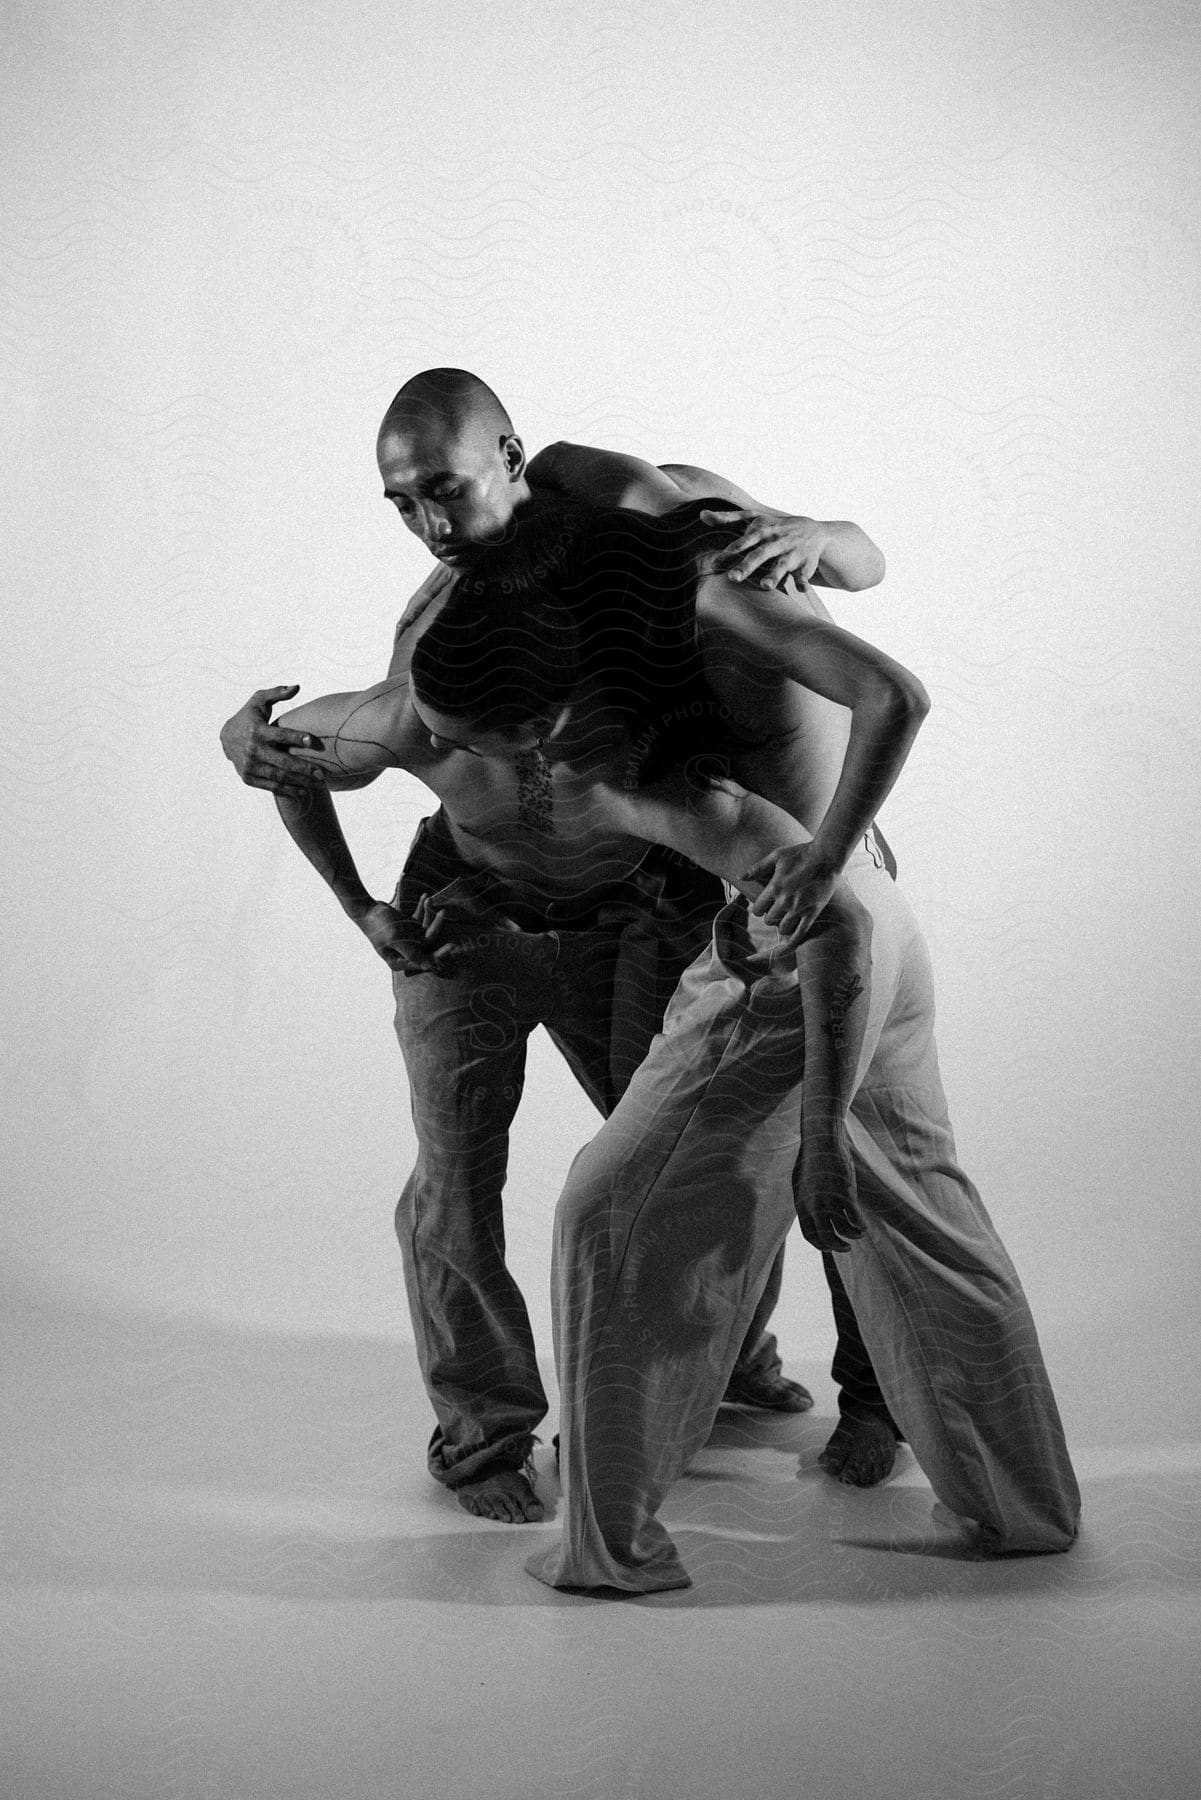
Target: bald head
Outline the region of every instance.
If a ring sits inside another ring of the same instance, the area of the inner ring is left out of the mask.
[[[507,412],[489,386],[466,370],[443,368],[424,371],[407,381],[390,403],[380,429],[376,451],[387,500],[395,505],[406,525],[444,562],[459,562],[480,544],[494,541],[506,533],[516,510],[531,498],[524,478],[525,453]]]
[[[456,435],[467,429],[505,438],[513,435],[512,421],[496,394],[478,377],[468,371],[452,368],[440,368],[421,372],[403,385],[389,405],[381,429],[407,433],[441,432]]]

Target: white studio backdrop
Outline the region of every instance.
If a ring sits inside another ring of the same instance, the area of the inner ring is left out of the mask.
[[[6,439],[5,836],[11,860],[5,981],[6,1253],[15,1281],[39,1291],[264,1329],[405,1338],[408,1324],[390,1214],[413,1149],[386,972],[285,837],[268,797],[242,787],[218,751],[217,728],[254,687],[297,680],[306,696],[379,679],[396,617],[427,564],[380,497],[373,434],[391,393],[421,366],[464,364],[498,388],[531,449],[560,436],[719,469],[771,504],[862,522],[890,559],[881,589],[835,600],[836,617],[918,671],[935,704],[884,819],[935,955],[944,1071],[963,1155],[1023,1272],[1070,1420],[1121,1438],[1196,1436],[1198,837],[1197,473],[1201,272],[1194,115],[1201,23],[1185,5],[962,3],[369,6],[359,3],[19,0],[4,16],[2,261]],[[513,1151],[508,1244],[549,1359],[547,1274],[552,1206],[568,1162],[596,1121],[546,1041],[535,1044]],[[386,895],[427,797],[400,775],[341,803],[368,884]],[[790,1359],[825,1360],[833,1337],[816,1258],[796,1235],[779,1329]]]

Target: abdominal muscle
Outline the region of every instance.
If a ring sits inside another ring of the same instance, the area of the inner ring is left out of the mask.
[[[532,751],[510,762],[451,751],[427,761],[428,749],[413,771],[441,799],[451,836],[463,860],[549,897],[577,895],[621,883],[647,858],[649,839],[628,829],[637,823],[637,803],[624,778],[630,765],[619,755],[605,767],[585,772],[566,763],[547,763]],[[850,711],[776,673],[748,668],[744,658],[710,657],[705,643],[709,682],[736,722],[753,721],[757,743],[740,749],[730,757],[730,771],[742,785],[783,807],[813,835],[838,785],[850,726]],[[796,595],[800,604],[821,616],[830,617],[817,595],[806,589]],[[713,868],[716,858],[706,855],[703,864]]]
[[[601,779],[580,777],[564,765],[488,762],[461,752],[448,754],[434,776],[424,777],[442,801],[452,840],[467,864],[491,870],[544,896],[571,896],[609,887],[624,880],[646,857],[648,842],[625,831],[618,798]]]

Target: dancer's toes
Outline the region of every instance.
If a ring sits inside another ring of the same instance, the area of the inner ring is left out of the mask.
[[[729,1379],[723,1398],[723,1404],[745,1406],[768,1411],[796,1414],[808,1411],[814,1404],[813,1397],[807,1388],[776,1370],[735,1369]]]
[[[471,1514],[505,1523],[538,1522],[545,1517],[545,1509],[535,1492],[531,1482],[521,1470],[502,1468],[483,1472],[473,1479],[458,1484],[453,1491],[460,1505]]]
[[[890,1474],[895,1463],[897,1439],[887,1423],[879,1418],[842,1418],[818,1460],[820,1468],[843,1484],[864,1488],[876,1485]]]

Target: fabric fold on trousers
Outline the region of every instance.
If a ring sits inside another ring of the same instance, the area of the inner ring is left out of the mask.
[[[396,1026],[406,1064],[418,1156],[395,1213],[419,1365],[436,1420],[426,1459],[432,1477],[452,1489],[492,1468],[520,1468],[535,1442],[547,1406],[527,1306],[506,1261],[503,1205],[511,1124],[523,1093],[527,1039],[541,1023],[601,1114],[610,1113],[652,1041],[680,975],[709,941],[713,917],[726,896],[719,880],[675,858],[652,851],[624,883],[555,901],[463,860],[441,812],[422,824],[395,895],[397,908],[408,915],[424,892],[444,903],[463,898],[518,922],[520,930],[480,928],[471,953],[450,978],[395,976]],[[748,1321],[748,1356],[775,1347],[763,1329],[771,1301]]]
[[[797,1156],[805,1036],[795,978],[751,975],[745,960],[766,930],[737,902],[719,914],[711,947],[686,973],[651,1051],[614,1114],[574,1164],[557,1213],[553,1280],[564,1491],[561,1541],[530,1559],[529,1571],[555,1587],[645,1592],[688,1584],[677,1550],[657,1515],[663,1498],[707,1438],[760,1281],[794,1219],[788,1184]],[[889,1407],[943,1506],[967,1522],[980,1553],[1025,1554],[1067,1549],[1078,1527],[1079,1495],[1032,1319],[1016,1273],[971,1182],[958,1167],[937,1065],[929,961],[913,916],[885,872],[865,853],[846,872],[873,925],[869,1019],[849,1127],[866,1233],[841,1260],[847,1289]]]

